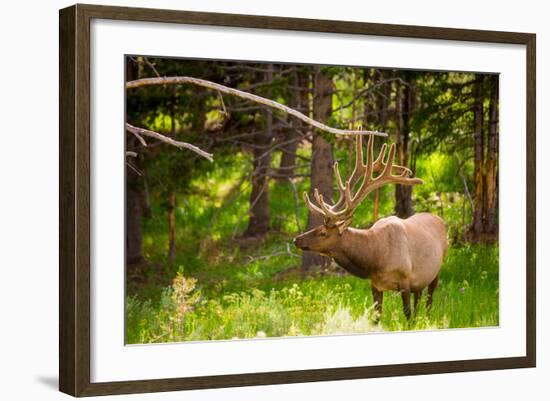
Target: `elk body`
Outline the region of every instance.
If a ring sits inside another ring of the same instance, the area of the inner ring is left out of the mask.
[[[314,193],[316,203],[311,202],[308,195],[304,192],[304,198],[307,206],[312,212],[322,214],[325,223],[295,238],[295,245],[302,250],[312,251],[331,257],[342,267],[353,275],[370,280],[378,317],[382,312],[383,292],[391,290],[399,291],[402,297],[405,316],[409,319],[411,314],[410,299],[411,292],[415,295],[414,303],[415,309],[424,289],[428,288],[427,308],[431,307],[433,293],[438,283],[440,269],[448,247],[445,223],[438,217],[428,213],[420,213],[404,219],[393,216],[379,220],[370,229],[361,229],[349,228],[355,210],[370,192],[387,184],[413,185],[423,183],[419,178],[412,177],[412,172],[407,168],[393,164],[395,153],[395,144],[391,145],[387,161],[385,159],[386,147],[384,143],[377,159],[373,157],[373,137],[369,138],[367,149],[367,164],[363,159],[362,137],[357,135],[356,146],[356,161],[355,168],[350,178],[344,183],[340,175],[337,163],[333,166],[340,194],[339,200],[333,205],[327,204],[315,188]]]

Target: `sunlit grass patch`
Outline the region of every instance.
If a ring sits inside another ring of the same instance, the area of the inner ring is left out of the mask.
[[[164,289],[159,302],[140,301],[135,297],[127,298],[127,343],[211,340],[316,335],[328,335],[362,333],[377,331],[426,330],[495,326],[499,325],[498,300],[498,248],[487,246],[470,246],[459,248],[451,248],[442,270],[440,284],[435,293],[432,311],[426,311],[424,297],[411,322],[404,317],[400,294],[386,291],[384,298],[384,310],[379,324],[375,323],[372,297],[368,281],[349,276],[322,276],[274,282],[272,278],[282,265],[293,262],[286,256],[247,265],[227,265],[211,266],[207,269],[186,270],[185,274],[198,280],[186,299],[194,300],[191,304],[183,307],[174,301],[175,284]]]

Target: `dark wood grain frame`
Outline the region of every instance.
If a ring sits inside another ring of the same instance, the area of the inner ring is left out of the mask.
[[[60,37],[60,100],[59,109],[60,131],[60,196],[59,209],[60,223],[59,352],[59,390],[74,396],[85,396],[229,387],[397,376],[534,367],[536,363],[536,267],[535,263],[536,237],[535,163],[536,145],[536,34],[336,21],[164,10],[85,5],[76,5],[61,10],[59,15]],[[517,44],[526,46],[527,90],[527,139],[526,292],[526,356],[518,357],[405,364],[228,375],[94,383],[90,382],[90,122],[90,22],[92,18],[253,28],[262,28],[297,31],[323,32],[396,37]]]

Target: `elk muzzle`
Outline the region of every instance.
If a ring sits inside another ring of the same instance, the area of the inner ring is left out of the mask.
[[[295,238],[294,239],[294,245],[298,248],[306,251],[310,249],[304,242],[303,234]]]
[[[329,253],[329,251],[338,247],[339,239],[339,230],[335,227],[328,227],[321,225],[311,230],[301,234],[294,239],[294,243],[296,247],[305,251],[312,251],[322,253]]]

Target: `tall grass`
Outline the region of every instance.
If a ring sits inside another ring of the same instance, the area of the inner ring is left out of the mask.
[[[427,313],[424,298],[411,322],[407,321],[402,311],[402,302],[399,293],[385,292],[383,315],[379,324],[374,323],[373,301],[369,282],[352,276],[322,275],[305,279],[291,278],[276,282],[269,273],[262,273],[252,265],[247,267],[221,265],[206,272],[198,270],[185,275],[195,275],[197,285],[186,300],[178,300],[173,294],[181,290],[181,282],[176,281],[164,289],[158,301],[140,301],[135,295],[127,298],[127,343],[134,343],[288,336],[370,332],[495,326],[499,325],[498,290],[498,248],[485,246],[468,246],[450,249],[441,273],[440,285],[435,293],[432,310]],[[285,261],[274,259],[263,264],[267,272],[275,272]]]
[[[471,215],[463,196],[450,183],[452,167],[439,154],[417,163],[426,183],[414,192],[416,211],[428,211],[441,215],[447,223],[453,243],[446,257],[431,312],[427,312],[423,300],[410,323],[404,318],[400,294],[388,292],[384,296],[384,310],[379,324],[375,324],[370,282],[349,275],[323,274],[306,278],[281,273],[300,264],[300,258],[293,246],[286,248],[297,231],[297,220],[302,228],[306,226],[307,209],[299,202],[297,214],[293,187],[289,183],[273,181],[270,186],[271,233],[261,241],[249,242],[239,240],[239,234],[246,228],[250,189],[243,178],[246,174],[242,166],[251,164],[247,155],[237,154],[218,158],[214,169],[195,177],[186,193],[178,196],[176,241],[177,255],[174,263],[167,262],[167,218],[164,202],[152,191],[152,217],[144,222],[144,253],[148,263],[128,272],[126,308],[126,343],[138,343],[313,335],[494,326],[499,325],[499,301],[498,246],[470,245],[457,241]],[[354,227],[367,227],[372,220],[372,202],[366,200],[354,215]],[[380,215],[391,215],[393,204],[393,188],[381,189]],[[306,179],[295,182],[298,194],[309,189]]]

